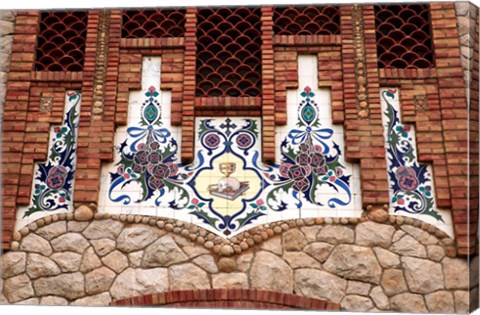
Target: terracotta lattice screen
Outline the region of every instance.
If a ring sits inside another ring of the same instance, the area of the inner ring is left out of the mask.
[[[88,13],[84,11],[70,12],[72,11],[65,11],[63,12],[42,12],[40,22],[40,30],[37,44],[35,70],[40,71],[82,71],[84,60]]]
[[[261,12],[259,8],[253,8],[237,7],[239,8],[203,9],[199,10],[198,14],[197,37],[196,96],[259,96],[261,92]]]
[[[290,6],[288,7],[281,7],[275,8],[274,15],[274,33],[277,35],[333,35],[340,34],[340,16],[338,7],[334,6],[308,6],[304,7]]]
[[[152,38],[175,37],[180,37],[184,36],[185,28],[185,10],[179,10],[173,9],[169,10],[161,9],[157,9],[153,10],[128,10],[124,11],[123,15],[122,38]]]
[[[430,17],[429,6],[425,4],[406,4],[402,5],[379,5],[375,6],[376,37],[377,43],[378,64],[379,68],[429,68],[434,66]]]

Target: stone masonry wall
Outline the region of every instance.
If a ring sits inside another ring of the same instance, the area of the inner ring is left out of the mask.
[[[343,310],[362,311],[381,311],[463,313],[469,312],[469,269],[467,259],[451,258],[453,240],[434,227],[409,218],[391,216],[385,224],[356,218],[299,220],[269,224],[244,233],[229,241],[184,222],[167,219],[138,216],[107,216],[98,214],[96,220],[78,221],[72,216],[53,216],[41,219],[22,230],[13,247],[17,249],[1,256],[2,273],[0,303],[66,305],[106,305],[115,300],[164,291],[227,288],[247,288],[273,291],[315,298],[340,304]],[[241,245],[242,250],[230,245],[236,241]],[[89,219],[79,213],[77,219]],[[479,263],[475,258],[471,266]]]
[[[474,48],[476,17],[478,13],[478,8],[470,2],[459,2],[454,4],[457,16],[457,20],[459,41],[461,48],[461,53],[462,65],[464,72],[464,77],[466,84],[466,90],[467,96],[473,73],[473,64]]]

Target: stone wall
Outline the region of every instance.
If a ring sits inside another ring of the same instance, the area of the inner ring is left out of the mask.
[[[3,113],[3,109],[5,98],[7,78],[7,74],[9,69],[10,57],[12,46],[12,39],[14,31],[15,19],[16,11],[0,11],[0,119],[2,119]]]
[[[227,240],[184,222],[166,219],[137,216],[112,216],[98,215],[96,220],[76,221],[73,216],[61,216],[53,215],[31,224],[15,237],[14,250],[1,256],[3,288],[0,303],[74,305],[106,305],[115,300],[164,291],[227,288],[247,288],[279,292],[315,298],[340,304],[343,310],[358,311],[380,311],[462,313],[469,312],[469,269],[467,260],[456,257],[452,239],[432,226],[409,218],[391,216],[386,224],[356,218],[342,219],[295,220],[264,225]],[[235,241],[242,245],[243,250],[236,250]],[[77,215],[77,219],[91,219],[87,216]],[[471,266],[479,265],[476,257]],[[477,287],[478,280],[471,284]]]
[[[466,92],[468,96],[470,83],[473,75],[473,61],[474,51],[475,29],[476,19],[478,12],[478,8],[473,4],[469,2],[457,2],[455,6],[457,17],[458,32],[461,51],[462,66],[464,73],[464,77],[466,84]]]

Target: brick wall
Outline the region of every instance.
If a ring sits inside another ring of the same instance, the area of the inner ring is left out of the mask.
[[[438,204],[441,208],[452,209],[459,254],[466,255],[474,252],[476,217],[469,223],[467,184],[477,185],[476,172],[469,179],[466,171],[468,163],[467,105],[455,5],[451,3],[431,3],[431,14],[436,68],[415,70],[378,69],[373,5],[344,5],[340,6],[341,32],[336,35],[273,35],[273,8],[262,7],[262,97],[195,98],[196,8],[186,9],[185,37],[174,38],[121,38],[122,10],[89,10],[84,69],[80,72],[65,72],[33,71],[39,14],[35,11],[18,12],[12,46],[10,71],[8,77],[2,137],[3,223],[2,247],[9,248],[12,240],[16,209],[30,201],[33,163],[45,159],[50,125],[61,122],[63,94],[66,89],[82,90],[82,97],[74,201],[76,207],[85,204],[97,204],[102,163],[113,160],[113,138],[116,127],[127,124],[129,91],[140,89],[143,56],[162,56],[162,88],[172,91],[172,126],[182,126],[182,162],[192,162],[194,153],[194,116],[263,116],[263,160],[271,163],[275,157],[275,127],[286,124],[286,94],[288,89],[298,88],[296,62],[298,54],[315,54],[318,58],[319,87],[331,88],[333,122],[344,126],[345,134],[346,160],[360,163],[363,207],[381,208],[389,202],[384,143],[379,92],[381,87],[398,87],[401,91],[402,121],[416,126],[419,161],[432,163]],[[470,141],[473,148],[478,141],[474,136],[478,122],[472,119]],[[475,110],[478,106],[474,97],[478,91],[472,88],[470,107]],[[41,111],[42,102],[51,98],[51,111]],[[427,110],[417,104],[422,98],[429,105]],[[472,195],[471,208],[478,204],[476,195]],[[479,77],[472,76],[472,87]]]

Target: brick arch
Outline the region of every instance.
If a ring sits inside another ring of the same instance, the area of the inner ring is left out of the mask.
[[[204,289],[200,290],[170,291],[166,292],[149,294],[112,301],[109,306],[152,306],[175,307],[218,308],[257,309],[298,309],[321,310],[340,310],[339,304],[312,298],[278,292],[253,289]]]

